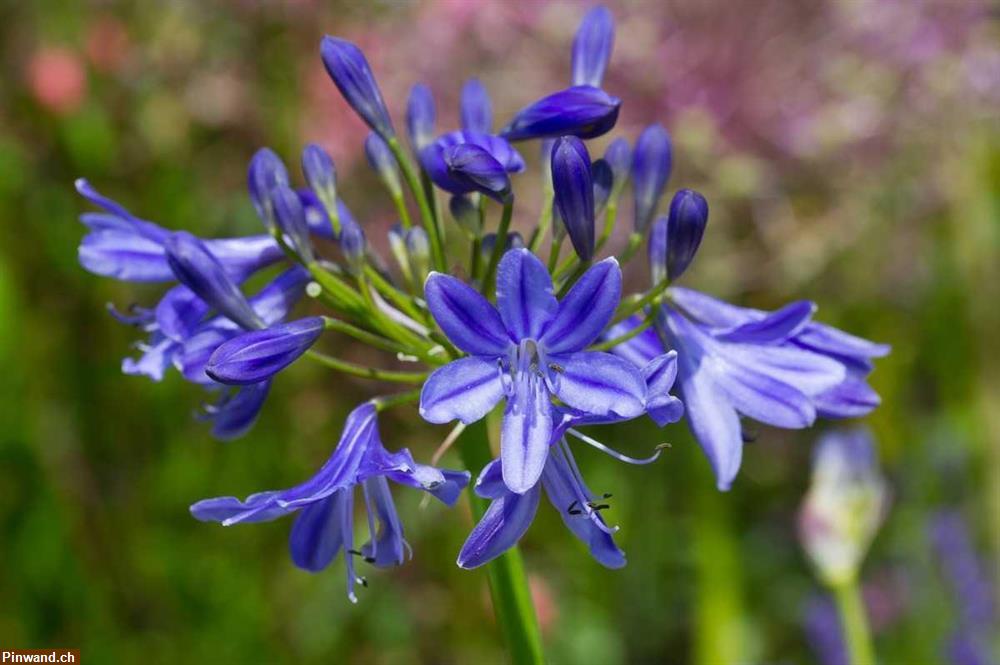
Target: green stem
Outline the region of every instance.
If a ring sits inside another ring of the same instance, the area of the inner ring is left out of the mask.
[[[513,196],[509,196],[503,205],[503,211],[500,223],[497,230],[496,238],[492,253],[484,276],[482,293],[487,295],[493,292],[495,281],[495,273],[501,257],[505,249],[507,236],[511,221],[513,208]]]
[[[613,320],[613,324],[626,319],[633,314],[658,301],[659,299],[669,286],[669,280],[663,279],[662,281],[641,297],[635,300],[631,300],[624,303],[620,306],[616,315]]]
[[[853,577],[846,581],[833,585],[832,588],[840,616],[849,662],[853,665],[875,665],[876,662],[869,629],[866,612],[860,586]]]
[[[411,228],[412,224],[411,218],[401,191],[397,192],[391,192],[391,197],[393,201],[400,219],[401,224],[404,229],[408,229]]]
[[[542,208],[539,218],[539,221],[529,243],[529,249],[536,254],[540,246],[552,223],[552,192],[547,190],[543,199]]]
[[[403,150],[397,138],[392,136],[387,143],[401,169],[410,190],[417,202],[420,213],[430,241],[432,258],[435,268],[442,272],[446,272],[446,266],[443,245],[443,234],[437,218],[429,203],[428,198],[414,168],[410,160]]]
[[[549,254],[547,265],[549,273],[551,274],[555,271],[563,240],[563,236],[557,239],[554,238],[551,244]]]
[[[608,240],[613,231],[617,215],[617,201],[613,200],[608,202],[605,212],[605,222],[600,236],[597,241],[595,248],[595,254],[601,250]]]
[[[635,232],[630,235],[627,247],[622,253],[618,259],[620,264],[623,265],[629,262],[634,257],[635,253],[641,244],[643,239],[643,235]]]
[[[396,353],[410,353],[408,348],[391,340],[385,338],[380,335],[373,333],[341,320],[329,317],[323,317],[324,321],[325,329],[343,333],[377,348]]]
[[[418,400],[422,389],[417,387],[417,389],[401,393],[385,396],[381,396],[374,399],[377,411],[380,412],[392,407],[400,405],[414,402]]]
[[[413,299],[386,280],[371,264],[367,263],[363,269],[364,274],[379,293],[390,301],[408,316],[418,322],[429,324],[427,315],[415,303]]]
[[[495,615],[507,645],[510,661],[515,665],[533,665],[544,663],[544,656],[538,623],[523,562],[518,548],[515,546],[485,566]],[[464,464],[475,474],[492,460],[486,418],[468,426],[462,434],[459,447]],[[478,521],[488,508],[488,501],[468,492],[473,514]]]
[[[626,333],[619,336],[591,346],[588,351],[603,351],[611,349],[632,339],[647,329],[652,325],[655,318],[651,315],[647,315],[643,322]]]
[[[341,372],[360,377],[391,382],[418,384],[423,382],[428,374],[424,372],[402,372],[386,370],[380,370],[359,365],[311,350],[306,352],[307,356],[327,367]]]

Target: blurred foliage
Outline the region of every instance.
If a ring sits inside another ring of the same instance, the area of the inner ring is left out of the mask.
[[[0,485],[0,647],[80,646],[86,662],[496,662],[502,658],[481,572],[462,572],[453,561],[472,520],[464,503],[450,513],[398,492],[415,559],[400,570],[375,573],[356,607],[345,599],[341,563],[316,576],[294,569],[286,554],[287,523],[227,530],[193,521],[185,508],[199,498],[284,486],[304,478],[326,457],[347,411],[374,387],[302,364],[280,377],[257,428],[242,441],[219,445],[191,416],[201,395],[174,375],[158,386],[117,371],[134,335],[105,313],[105,303],[150,302],[158,293],[89,276],[74,261],[82,206],[71,184],[81,174],[142,216],[207,236],[253,232],[258,226],[244,193],[244,164],[258,145],[270,144],[291,162],[305,140],[319,139],[335,153],[345,197],[378,245],[393,212],[359,158],[363,131],[322,73],[316,47],[323,32],[349,36],[367,49],[397,119],[409,85],[420,78],[432,85],[448,129],[462,79],[477,71],[490,89],[500,118],[567,78],[569,40],[582,8],[576,3],[427,2],[149,3],[40,1],[0,4]],[[976,2],[757,1],[734,13],[727,2],[649,2],[615,6],[620,29],[608,87],[626,100],[619,131],[633,137],[646,121],[664,121],[676,139],[674,186],[698,187],[712,203],[712,225],[687,283],[742,303],[769,308],[799,296],[817,300],[822,320],[894,347],[872,377],[884,404],[870,419],[893,490],[893,508],[863,571],[878,650],[884,663],[941,662],[964,599],[948,584],[927,538],[931,516],[943,507],[961,511],[995,583],[1000,553],[1000,189],[1000,57],[995,20]],[[805,490],[813,433],[761,429],[732,492],[717,494],[704,460],[682,425],[661,432],[633,424],[607,429],[601,436],[637,453],[664,439],[674,445],[653,468],[633,469],[585,451],[578,457],[593,488],[615,493],[611,512],[631,563],[621,572],[600,569],[545,507],[523,543],[553,663],[679,662],[724,663],[814,661],[803,627],[805,607],[820,592],[795,539],[795,512]],[[381,425],[386,440],[427,458],[446,433],[421,424],[413,410],[392,413]],[[519,225],[530,225],[538,195],[520,197]]]

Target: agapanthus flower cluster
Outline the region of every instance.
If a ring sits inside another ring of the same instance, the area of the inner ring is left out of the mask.
[[[614,21],[606,7],[587,13],[574,40],[567,86],[530,102],[497,130],[488,90],[475,78],[461,88],[461,127],[437,129],[433,92],[423,84],[414,85],[406,110],[406,149],[384,102],[374,73],[357,45],[329,36],[320,43],[321,61],[345,100],[370,128],[364,151],[400,216],[388,239],[393,267],[368,242],[365,230],[343,202],[333,159],[319,145],[307,145],[301,155],[301,186],[278,155],[264,147],[250,159],[247,190],[265,233],[245,238],[203,239],[141,219],[79,180],[78,191],[104,211],[81,216],[90,231],[80,246],[80,262],[90,272],[127,281],[168,283],[170,287],[157,305],[115,315],[148,335],[122,370],[160,380],[171,368],[217,397],[204,411],[217,438],[232,439],[250,430],[278,373],[304,357],[355,377],[410,386],[408,390],[377,396],[353,409],[328,460],[311,479],[289,489],[200,501],[190,508],[198,519],[229,524],[266,521],[296,512],[289,543],[294,564],[309,571],[322,570],[341,552],[347,561],[349,596],[354,600],[355,556],[376,566],[401,565],[409,551],[387,481],[422,489],[451,506],[475,473],[474,492],[491,503],[458,555],[459,566],[475,568],[506,552],[527,532],[543,494],[598,562],[613,569],[626,563],[603,514],[610,494],[593,494],[581,476],[570,442],[584,443],[626,463],[647,464],[657,459],[661,447],[650,443],[638,458],[620,452],[582,431],[588,426],[648,417],[661,428],[684,415],[726,489],[738,471],[742,449],[741,416],[788,429],[806,427],[818,416],[838,418],[864,415],[879,401],[865,382],[872,360],[888,350],[813,321],[815,306],[803,301],[770,313],[738,307],[672,284],[692,265],[708,221],[709,206],[702,194],[681,188],[659,217],[673,162],[671,138],[663,126],[651,125],[631,145],[625,136],[613,139],[599,158],[588,141],[612,132],[622,104],[603,84],[614,45]],[[452,434],[496,412],[500,423],[499,455],[483,468],[455,471],[419,464],[405,447],[391,453],[378,435],[378,412],[416,404],[424,421],[454,424]],[[544,202],[536,224],[514,223],[515,178],[527,168],[518,147],[537,140],[543,157]],[[325,331],[334,331],[385,352],[386,363],[409,363],[409,368],[363,366],[320,350]],[[646,242],[652,284],[645,293],[622,297],[622,269]],[[608,257],[607,245],[628,191],[633,199],[628,247]],[[360,485],[371,536],[361,548],[354,547],[354,502]],[[327,309],[324,315],[293,314],[304,293]],[[271,281],[252,295],[244,291],[251,276],[276,269]]]

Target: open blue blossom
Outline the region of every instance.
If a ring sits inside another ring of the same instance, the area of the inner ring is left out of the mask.
[[[543,470],[554,425],[550,408],[553,395],[569,407],[586,414],[634,417],[645,411],[646,386],[637,368],[608,353],[583,351],[609,323],[620,298],[621,272],[615,259],[605,259],[588,270],[560,303],[553,294],[552,281],[543,263],[527,249],[509,250],[501,260],[497,275],[497,307],[459,279],[433,272],[425,284],[425,297],[431,314],[452,343],[470,355],[435,370],[423,385],[419,412],[429,422],[442,423],[457,419],[469,424],[485,416],[502,399],[506,400],[501,439],[504,481],[513,492],[524,493],[535,485]]]
[[[517,543],[530,526],[538,506],[540,493],[544,492],[569,529],[588,546],[590,553],[603,565],[610,568],[625,566],[625,557],[612,538],[617,529],[608,526],[599,512],[609,507],[605,502],[611,495],[595,496],[588,488],[582,477],[567,440],[569,434],[621,461],[633,464],[648,464],[658,459],[660,448],[649,458],[635,459],[619,453],[577,430],[580,425],[605,424],[628,419],[617,414],[596,415],[559,407],[553,409],[553,419],[556,423],[539,483],[522,495],[509,490],[502,478],[502,460],[497,459],[483,469],[474,488],[478,495],[492,500],[490,507],[470,534],[458,557],[458,566],[465,568],[473,568],[488,562]],[[684,412],[679,399],[670,395],[676,373],[676,352],[669,352],[652,359],[641,371],[648,391],[647,410],[650,417],[661,426],[679,420]]]
[[[226,526],[244,522],[264,522],[298,512],[289,540],[291,557],[296,566],[312,572],[323,571],[342,550],[345,556],[348,596],[355,603],[355,582],[366,583],[364,578],[356,575],[353,557],[358,555],[379,568],[401,565],[409,548],[386,480],[426,491],[447,505],[453,505],[470,478],[469,472],[441,469],[416,463],[407,448],[391,454],[384,446],[378,433],[376,403],[371,401],[356,407],[347,418],[339,443],[331,456],[312,478],[291,488],[257,493],[242,501],[234,497],[221,497],[199,501],[191,506],[191,512],[198,520],[219,522]],[[359,550],[354,547],[354,499],[358,485],[362,487],[371,539]]]
[[[811,426],[817,416],[832,418],[856,417],[867,414],[879,404],[879,397],[865,382],[874,358],[886,355],[890,349],[811,320],[816,306],[802,300],[771,313],[734,306],[688,288],[673,287],[667,291],[669,302],[660,311],[658,325],[669,348],[679,351],[678,384],[690,427],[713,467],[720,489],[728,489],[740,468],[743,443],[740,415],[777,427],[800,428]],[[648,330],[614,349],[640,366],[665,350],[657,331]],[[639,323],[635,317],[608,331],[611,336],[623,333]]]

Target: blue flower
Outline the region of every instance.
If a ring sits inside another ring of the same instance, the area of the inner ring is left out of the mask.
[[[260,330],[244,333],[220,345],[212,354],[205,370],[209,377],[218,382],[230,385],[245,385],[260,382],[270,378],[296,360],[312,346],[324,330],[323,317],[310,317]]]
[[[291,557],[295,565],[311,572],[323,571],[342,550],[345,556],[348,596],[355,603],[354,585],[366,581],[355,573],[353,556],[357,555],[377,567],[401,566],[408,548],[387,480],[426,491],[448,505],[453,505],[470,478],[469,472],[440,469],[416,463],[407,448],[391,454],[384,446],[378,433],[376,404],[372,400],[355,408],[347,418],[339,443],[331,456],[311,479],[287,489],[256,493],[242,501],[234,497],[221,497],[199,501],[190,507],[192,515],[201,521],[215,521],[227,526],[243,522],[264,522],[298,512],[289,540]],[[355,489],[362,486],[371,539],[358,550],[353,546]]]
[[[614,44],[614,19],[609,9],[599,5],[590,10],[583,19],[575,35],[572,52],[572,85],[585,85],[600,87]]]
[[[598,137],[610,131],[616,123],[621,104],[621,100],[596,87],[588,85],[577,85],[549,95],[522,109],[500,133],[503,138],[512,141],[541,138],[555,138],[560,136],[571,135],[586,139]]]
[[[560,303],[554,296],[551,279],[542,262],[525,248],[508,251],[501,260],[497,275],[497,307],[459,279],[433,272],[425,284],[425,297],[431,314],[449,339],[469,356],[452,362],[432,373],[422,388],[419,412],[429,422],[442,423],[457,419],[467,424],[483,418],[502,398],[506,400],[501,439],[504,483],[515,493],[525,493],[535,485],[544,468],[554,424],[550,405],[552,395],[580,413],[602,416],[636,417],[645,411],[646,386],[637,368],[608,353],[583,351],[600,334],[611,319],[620,298],[621,272],[615,259],[605,259],[588,270]]]
[[[345,40],[325,35],[321,44],[321,55],[325,68],[346,101],[367,124],[373,130],[387,140],[395,135],[390,117],[373,74],[365,57],[357,46]]]
[[[772,313],[737,307],[690,289],[673,287],[667,291],[669,304],[663,306],[657,323],[669,347],[679,352],[678,383],[690,428],[712,464],[720,490],[729,488],[740,467],[743,444],[740,415],[777,427],[800,428],[811,426],[816,417],[845,418],[863,416],[879,405],[879,397],[865,382],[874,358],[886,355],[890,349],[811,320],[816,307],[811,302],[796,302]],[[665,349],[656,331],[648,330],[616,348],[615,352],[641,366]],[[635,317],[608,332],[612,338],[639,323]]]
[[[422,151],[420,155],[421,164],[435,185],[453,194],[463,194],[475,191],[480,191],[480,187],[455,169],[455,156],[452,149],[458,146],[469,145],[480,148],[499,165],[499,170],[492,162],[488,162],[493,177],[499,181],[508,174],[519,173],[525,169],[525,163],[522,157],[506,140],[493,135],[468,131],[455,131],[443,135]],[[487,162],[482,154],[476,153],[479,162]]]
[[[664,278],[675,280],[685,272],[693,259],[700,245],[708,220],[709,211],[707,201],[700,193],[687,189],[681,189],[674,196],[671,202],[668,216],[657,219],[650,232],[649,249],[649,259],[652,282],[656,284]]]
[[[274,230],[276,223],[273,196],[273,192],[277,186],[287,187],[290,181],[287,170],[283,162],[274,151],[268,148],[262,148],[256,152],[249,163],[247,181],[250,198],[259,217],[269,231]]]
[[[460,109],[462,130],[478,133],[487,134],[491,132],[492,126],[492,107],[488,93],[484,85],[477,79],[473,78],[467,81],[461,90]]]
[[[556,139],[551,152],[551,167],[554,195],[554,204],[559,211],[559,216],[566,229],[577,255],[584,261],[589,261],[593,256],[595,248],[595,216],[594,185],[589,154],[583,142],[579,138],[569,136]]]
[[[671,172],[672,164],[672,147],[669,134],[662,126],[654,124],[646,128],[637,140],[634,150],[631,177],[633,183],[634,209],[634,227],[636,232],[645,232],[654,217]]]

